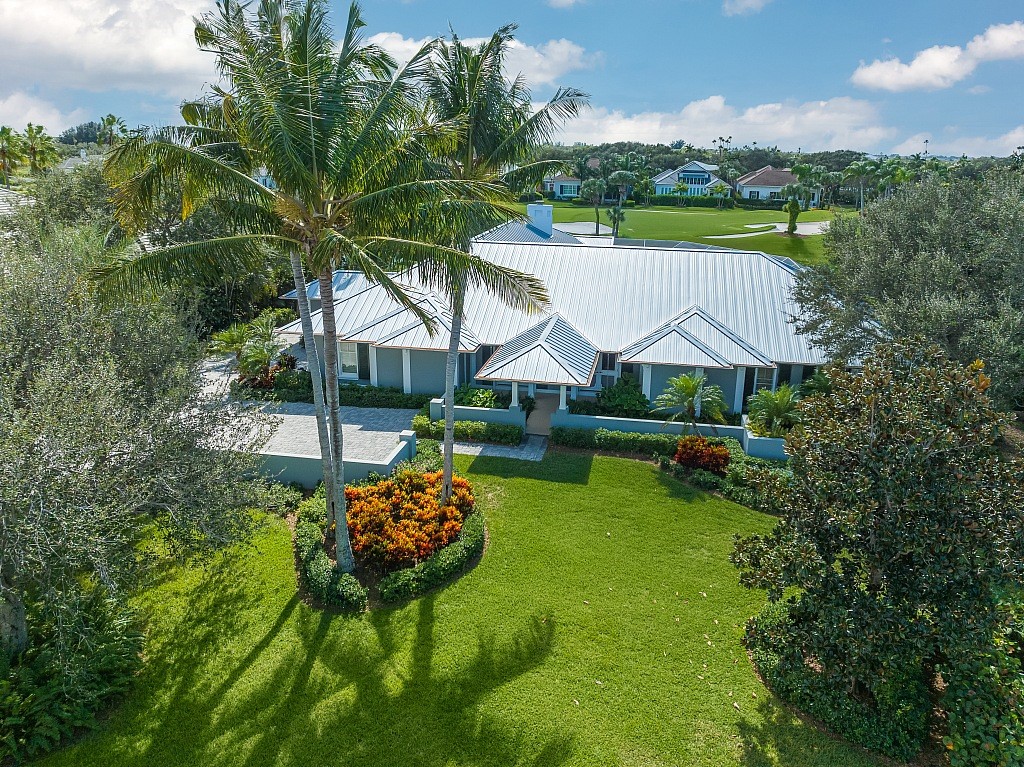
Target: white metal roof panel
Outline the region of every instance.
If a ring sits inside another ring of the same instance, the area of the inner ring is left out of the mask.
[[[556,229],[549,235],[527,222],[517,221],[510,221],[484,233],[474,239],[481,242],[511,242],[579,244],[579,240],[569,233]]]
[[[477,379],[588,386],[592,380],[600,353],[589,341],[559,315],[555,314],[512,339],[500,347],[476,374]]]

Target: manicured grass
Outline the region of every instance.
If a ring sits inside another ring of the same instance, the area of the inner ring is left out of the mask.
[[[98,733],[43,762],[47,765],[137,765],[141,767],[216,765],[453,765],[758,765],[867,767],[878,763],[804,725],[787,711],[757,682],[740,642],[743,621],[760,605],[761,597],[740,588],[728,559],[733,534],[767,531],[772,519],[730,503],[691,491],[646,463],[556,452],[539,464],[460,456],[459,468],[473,480],[490,528],[490,546],[476,570],[448,588],[401,608],[348,618],[313,611],[297,600],[290,542],[284,523],[271,519],[255,541],[221,558],[214,567],[183,569],[144,596],[140,604],[150,614],[149,662],[135,690]]]
[[[787,222],[787,213],[776,211],[723,210],[700,208],[653,207],[628,209],[625,220],[620,229],[620,236],[628,238],[686,241],[717,245],[730,248],[756,250],[789,257],[804,264],[819,263],[823,258],[822,236],[791,237],[770,231],[770,224]],[[594,210],[565,203],[554,203],[554,222],[594,222]],[[709,235],[735,234],[754,231],[746,227],[751,224],[763,224],[765,231],[770,233],[750,237],[726,239],[709,239]],[[830,211],[811,210],[801,213],[798,222],[830,221],[835,214]],[[601,223],[608,224],[602,208]]]

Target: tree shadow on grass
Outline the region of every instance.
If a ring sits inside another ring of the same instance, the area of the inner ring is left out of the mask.
[[[738,723],[742,753],[740,764],[744,767],[788,767],[799,764],[804,767],[832,767],[840,764],[844,767],[870,767],[883,764],[882,760],[819,731],[811,724],[804,722],[770,693],[766,691],[766,696],[757,703],[758,723],[745,719]]]
[[[713,496],[706,492],[686,484],[680,480],[659,469],[656,474],[658,483],[667,490],[670,497],[684,500],[688,502],[698,502],[706,500]]]
[[[528,461],[487,456],[476,456],[469,467],[469,471],[474,474],[497,477],[506,479],[515,478],[531,479],[556,483],[585,485],[589,483],[594,456],[593,453],[578,452],[549,451],[542,461]]]
[[[488,632],[467,633],[457,642],[435,639],[435,594],[403,609],[353,617],[310,611],[293,597],[265,621],[267,627],[240,658],[222,658],[221,646],[242,609],[257,614],[241,586],[215,575],[198,587],[164,658],[150,669],[161,681],[157,716],[150,710],[134,712],[135,721],[120,722],[125,733],[149,725],[140,751],[116,754],[123,765],[274,764],[417,765],[528,765],[556,767],[573,755],[573,739],[560,733],[544,740],[542,733],[521,731],[514,721],[485,712],[483,705],[487,696],[540,666],[553,650],[556,627],[551,616],[535,615],[516,632],[499,636]]]

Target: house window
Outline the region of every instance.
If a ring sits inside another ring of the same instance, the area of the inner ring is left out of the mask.
[[[792,365],[786,364],[781,364],[778,368],[778,384],[788,384],[791,382],[792,372]]]
[[[340,342],[338,344],[339,370],[339,377],[354,379],[358,378],[358,351],[356,343]]]
[[[769,197],[768,197],[770,200],[779,199],[781,198],[781,192],[779,191],[770,191],[769,193]]]
[[[600,360],[600,368],[604,371],[615,371],[616,369],[617,353],[601,353]]]
[[[621,363],[621,376],[629,376],[638,382],[642,380],[642,369],[640,364],[632,363]]]
[[[600,375],[600,382],[601,388],[610,388],[614,386],[616,382],[616,375]]]
[[[764,389],[772,389],[775,373],[775,369],[771,368],[755,368],[754,388],[753,386],[754,393]]]
[[[760,200],[760,191],[753,190],[748,192],[748,199],[756,200]]]

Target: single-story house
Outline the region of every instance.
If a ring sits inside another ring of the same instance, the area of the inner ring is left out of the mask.
[[[719,169],[717,165],[703,163],[698,161],[692,161],[673,170],[666,170],[652,179],[656,195],[677,195],[677,186],[681,183],[687,184],[686,196],[695,196],[712,195],[711,189],[720,184],[725,184],[731,190],[731,185],[713,173]]]
[[[778,169],[769,165],[744,175],[738,179],[736,185],[737,194],[741,199],[764,200],[783,199],[782,191],[785,186],[799,183],[797,176],[789,169]],[[812,191],[811,206],[817,206],[819,202],[820,188]]]
[[[580,196],[581,180],[577,178],[563,174],[558,175],[545,178],[542,184],[543,191],[549,193],[553,194],[554,199],[570,199]]]
[[[474,289],[467,295],[457,382],[511,390],[514,404],[524,394],[557,396],[562,409],[569,398],[592,396],[627,374],[635,377],[650,400],[662,393],[670,377],[697,371],[721,387],[732,412],[741,410],[747,397],[756,390],[805,381],[827,358],[787,321],[799,310],[791,294],[799,267],[787,259],[752,251],[591,245],[584,243],[495,240],[493,231],[475,241],[474,252],[482,258],[541,278],[552,300],[548,312],[530,315],[511,310],[484,290]],[[432,337],[416,317],[359,274],[339,271],[334,277],[341,378],[422,393],[442,393],[451,316],[444,298],[419,282],[414,271],[395,276],[420,308],[435,320],[438,332]],[[302,335],[298,321],[278,329],[281,337],[297,341]],[[322,345],[322,314],[318,307],[313,316],[314,334]],[[316,282],[307,286],[311,300],[320,298]]]

